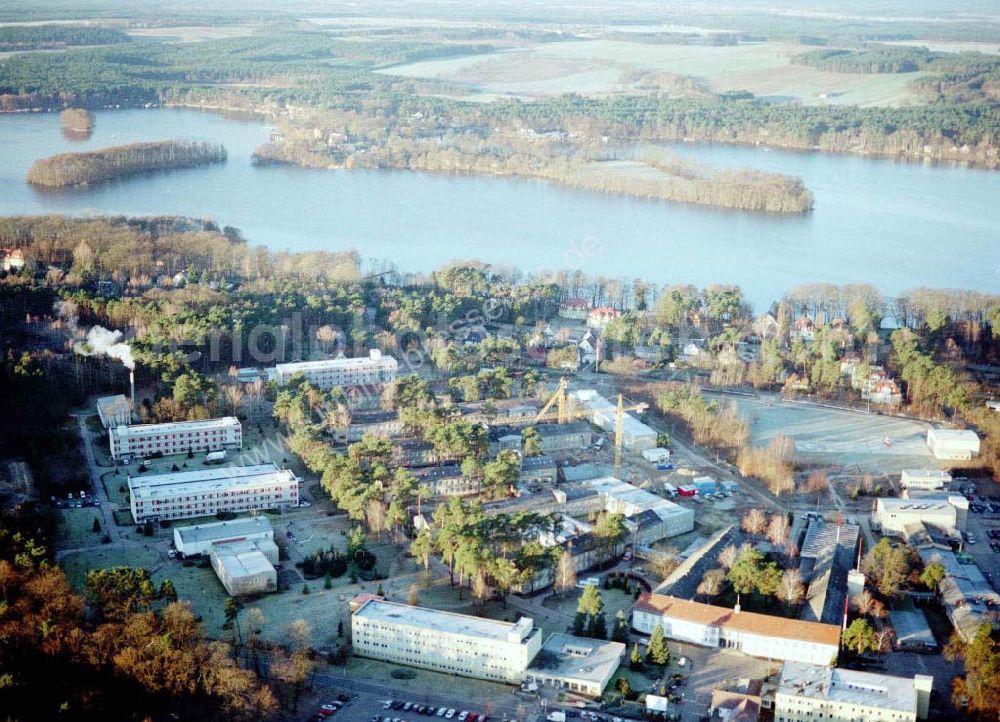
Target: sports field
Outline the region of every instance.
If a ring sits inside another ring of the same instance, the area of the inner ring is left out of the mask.
[[[939,466],[926,444],[927,422],[776,400],[772,401],[739,398],[735,401],[740,411],[750,422],[751,444],[764,447],[779,433],[795,440],[797,459],[841,467],[854,467],[877,473],[896,473],[905,468],[931,468]]]

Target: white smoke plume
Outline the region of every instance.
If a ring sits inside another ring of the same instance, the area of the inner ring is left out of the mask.
[[[120,360],[129,370],[134,370],[135,363],[130,346],[122,341],[123,335],[120,331],[112,331],[96,325],[88,331],[84,342],[77,344],[74,348],[74,352],[87,356],[106,356]]]

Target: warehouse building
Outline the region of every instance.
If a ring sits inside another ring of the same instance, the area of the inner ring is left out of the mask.
[[[872,523],[883,535],[906,539],[914,535],[914,526],[933,527],[948,536],[956,536],[956,530],[964,529],[965,514],[969,505],[965,498],[957,495],[949,495],[944,498],[934,495],[920,495],[913,498],[878,498],[872,513]]]
[[[98,398],[96,404],[98,415],[104,429],[108,429],[131,424],[132,420],[132,410],[131,403],[125,395],[117,395]]]
[[[835,661],[839,651],[840,629],[838,625],[802,621],[742,611],[738,607],[730,609],[657,594],[642,594],[637,601],[632,616],[632,628],[641,633],[650,635],[657,626],[661,626],[667,638],[714,648],[729,648],[755,657],[829,665]]]
[[[554,458],[550,456],[542,455],[543,456],[526,457],[522,457],[519,481],[526,484],[554,484],[557,479],[558,470]]]
[[[279,557],[278,549],[272,539],[258,539],[215,545],[210,548],[210,562],[218,577],[229,595],[237,597],[277,591],[277,572],[275,568]]]
[[[820,622],[839,625],[843,622],[848,594],[848,576],[855,561],[861,529],[856,525],[828,523],[821,519],[811,518],[800,553],[800,571],[803,581],[807,586],[801,619],[810,622]]]
[[[933,680],[929,675],[916,675],[912,678],[834,668],[797,662],[785,662],[774,702],[774,719],[778,722],[811,722],[817,718],[834,722],[854,722],[859,719],[868,722],[913,722],[927,717]]]
[[[553,633],[548,638],[526,672],[525,681],[534,683],[541,687],[549,687],[596,698],[600,696],[616,672],[627,649],[623,643],[578,637],[561,633]]]
[[[995,612],[1000,606],[1000,596],[975,563],[963,564],[952,551],[931,547],[917,549],[925,566],[935,563],[941,564],[945,570],[945,577],[938,586],[938,594],[955,631],[965,643],[971,642],[979,628],[984,624],[991,624],[996,628],[1000,628],[1000,619]]]
[[[904,469],[901,473],[900,484],[902,488],[911,490],[930,491],[943,490],[952,480],[952,475],[946,471],[934,469]]]
[[[393,357],[382,354],[378,349],[372,349],[367,357],[343,358],[278,364],[271,375],[279,384],[286,384],[296,374],[303,374],[311,384],[322,390],[328,390],[338,387],[343,388],[387,384],[395,380],[399,364]]]
[[[929,429],[927,435],[927,443],[935,457],[942,460],[970,460],[978,456],[980,451],[980,440],[975,431],[969,430]]]
[[[238,449],[242,448],[242,427],[237,417],[225,417],[216,419],[155,424],[122,425],[109,429],[110,449],[112,458],[127,463],[133,458],[145,458],[157,455],[167,456],[182,453]]]
[[[599,394],[593,389],[575,391],[571,394],[573,400],[583,406],[591,416],[591,421],[605,431],[611,433],[615,433],[617,414],[617,406]],[[657,447],[657,434],[655,430],[640,421],[628,413],[623,413],[622,442],[624,449],[631,451],[641,451]]]
[[[298,506],[299,479],[289,470],[281,470],[274,463],[242,467],[216,467],[200,470],[128,478],[131,511],[136,524],[149,520],[179,519],[213,515],[222,512],[239,513]]]
[[[247,541],[270,540],[274,538],[273,529],[269,519],[263,516],[255,516],[233,520],[185,526],[175,526],[173,530],[174,547],[179,555],[187,557],[207,554],[214,545]]]
[[[661,539],[675,536],[692,531],[694,527],[694,511],[613,477],[602,477],[584,482],[592,489],[598,492],[604,501],[606,512],[625,514],[627,524],[633,524],[631,539],[638,544],[650,544]]]
[[[532,619],[525,617],[511,623],[373,599],[363,604],[351,617],[353,651],[356,655],[445,673],[514,684],[523,681],[526,669],[541,649],[541,631],[535,627]]]

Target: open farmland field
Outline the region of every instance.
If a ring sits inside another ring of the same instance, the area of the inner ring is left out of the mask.
[[[479,56],[463,56],[449,59],[419,62],[383,69],[386,74],[442,80],[465,86],[480,93],[522,97],[534,97],[572,92],[595,95],[625,92],[630,89],[623,79],[625,73],[669,73],[693,78],[710,90],[716,92],[747,90],[762,98],[811,104],[901,105],[916,101],[908,86],[919,74],[861,75],[834,73],[790,64],[791,56],[809,49],[802,45],[779,43],[764,43],[722,47],[643,44],[608,39],[551,43]]]
[[[926,433],[930,425],[924,422],[775,400],[767,401],[740,398],[736,402],[739,410],[750,422],[751,444],[764,447],[778,434],[789,436],[795,441],[797,458],[804,461],[833,464],[840,467],[855,467],[869,472],[896,473],[905,468],[932,468],[939,466],[926,444]]]
[[[189,43],[252,36],[256,30],[253,26],[245,25],[217,26],[205,25],[203,26],[172,26],[149,28],[131,28],[127,30],[128,34],[136,38],[166,42]]]

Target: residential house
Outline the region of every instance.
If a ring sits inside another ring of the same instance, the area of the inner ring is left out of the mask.
[[[583,299],[577,298],[570,298],[564,300],[560,305],[558,313],[559,317],[567,319],[586,321],[590,310],[590,303]]]
[[[815,340],[816,332],[816,327],[812,319],[806,316],[802,316],[793,322],[792,335],[793,337],[805,342],[811,342]]]
[[[611,321],[619,317],[620,313],[616,310],[610,307],[598,307],[588,311],[586,322],[588,327],[599,330],[603,330]]]

